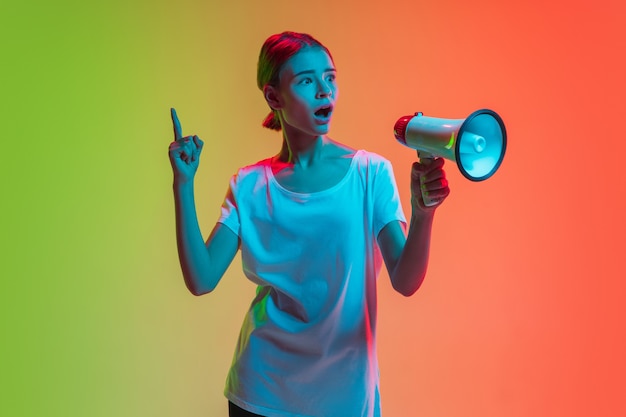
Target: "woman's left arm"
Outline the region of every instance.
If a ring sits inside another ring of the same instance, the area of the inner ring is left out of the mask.
[[[394,289],[407,297],[415,293],[424,280],[428,264],[431,234],[435,210],[443,202],[450,192],[443,168],[444,159],[438,158],[428,164],[422,164],[415,162],[412,167],[411,178],[411,198],[412,214],[406,238],[400,222],[396,221],[387,224],[380,232],[378,236],[378,242]],[[425,198],[431,201],[427,206],[424,201]]]

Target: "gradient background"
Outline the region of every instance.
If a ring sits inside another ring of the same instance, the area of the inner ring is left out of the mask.
[[[255,85],[257,52],[268,35],[285,30],[310,32],[331,49],[339,71],[340,98],[330,136],[352,146],[378,152],[393,162],[405,209],[409,207],[409,171],[415,152],[396,143],[391,130],[398,117],[418,111],[433,117],[463,118],[477,108],[493,108],[505,119],[510,143],[502,168],[490,180],[476,184],[464,179],[452,163],[446,165],[452,193],[436,217],[429,275],[417,295],[407,299],[393,292],[386,274],[380,276],[379,341],[384,415],[433,417],[626,416],[625,213],[624,151],[626,7],[621,0],[508,2],[485,0],[303,2],[114,0],[98,3],[65,0],[2,3],[0,17],[2,52],[2,214],[0,415],[14,416],[226,416],[222,388],[240,325],[255,288],[242,275],[239,256],[214,293],[196,299],[185,290],[177,261],[168,146],[173,137],[168,108],[176,106],[185,134],[198,134],[206,141],[196,185],[200,220],[205,236],[216,220],[228,180],[237,168],[277,152],[281,136],[259,127],[268,109]]]

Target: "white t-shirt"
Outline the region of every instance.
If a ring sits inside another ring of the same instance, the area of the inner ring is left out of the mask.
[[[225,395],[231,402],[248,411],[270,417],[380,417],[379,376],[376,348],[376,318],[377,312],[376,279],[383,262],[376,238],[381,229],[391,221],[405,222],[391,165],[387,160],[373,153],[359,150],[354,155],[348,172],[338,184],[326,190],[308,194],[292,192],[281,186],[273,175],[269,159],[241,169],[232,178],[219,221],[240,236],[244,274],[259,287],[244,321],[225,388]]]

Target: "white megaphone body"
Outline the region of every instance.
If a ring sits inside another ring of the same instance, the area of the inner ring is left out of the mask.
[[[464,176],[473,181],[483,181],[492,176],[499,167],[505,155],[507,140],[505,126],[499,115],[490,109],[482,109],[474,112],[464,119],[446,119],[423,116],[422,112],[409,116],[404,116],[397,121],[394,128],[395,137],[400,143],[418,151],[419,159],[432,158],[438,156],[454,161]]]

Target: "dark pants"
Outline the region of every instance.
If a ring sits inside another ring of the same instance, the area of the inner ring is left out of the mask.
[[[246,411],[229,401],[228,405],[229,407],[229,417],[263,417],[263,416]]]

